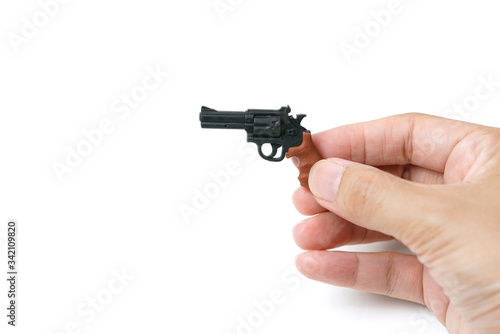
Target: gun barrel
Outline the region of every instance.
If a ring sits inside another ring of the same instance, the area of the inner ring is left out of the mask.
[[[200,114],[201,128],[212,128],[235,129],[245,129],[245,112],[228,112],[226,111],[222,112],[211,109],[204,106]]]

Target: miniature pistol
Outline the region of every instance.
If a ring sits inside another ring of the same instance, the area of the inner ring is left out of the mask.
[[[258,148],[259,155],[263,158],[269,161],[282,161],[285,156],[292,159],[299,170],[299,180],[301,185],[309,190],[308,183],[309,174],[311,167],[322,158],[313,144],[310,131],[305,128],[300,124],[302,120],[306,115],[302,114],[298,114],[295,118],[290,115],[291,110],[289,106],[276,110],[250,109],[245,112],[219,111],[205,107],[201,107],[200,120],[202,128],[231,129],[241,129],[247,131],[247,141],[255,143]],[[271,154],[265,154],[262,147],[266,144],[270,144],[272,149]]]

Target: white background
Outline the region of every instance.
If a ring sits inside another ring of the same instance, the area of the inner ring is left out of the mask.
[[[257,309],[254,303],[269,299],[274,290],[282,291],[284,300],[257,327],[240,333],[446,333],[443,327],[418,305],[312,282],[292,272],[294,257],[301,252],[291,238],[291,228],[304,218],[294,210],[290,198],[297,185],[297,171],[289,161],[274,164],[260,159],[245,145],[245,132],[200,130],[198,115],[202,104],[225,111],[292,106],[292,112],[309,114],[303,124],[314,132],[349,123],[407,112],[422,112],[500,127],[500,87],[470,113],[462,115],[446,111],[474,94],[480,76],[500,79],[499,8],[495,1],[459,1],[401,0],[401,11],[348,62],[340,47],[342,42],[352,44],[358,29],[374,20],[369,12],[387,9],[389,1],[273,0],[233,0],[232,10],[220,16],[213,6],[213,0],[168,1],[140,0],[73,0],[63,5],[37,33],[16,49],[8,38],[23,32],[24,17],[31,21],[42,9],[36,0],[3,1],[0,7],[0,173],[1,269],[5,268],[5,226],[9,218],[19,222],[19,326],[14,330],[8,327],[2,310],[0,333],[237,333],[240,316],[245,322]],[[68,146],[74,149],[85,139],[83,132],[97,128],[103,119],[111,119],[114,127],[82,162],[59,180],[53,169],[53,162],[65,163]],[[142,83],[150,68],[169,72],[168,77],[122,120],[113,110],[113,103]],[[229,163],[238,166],[236,175],[196,213],[185,219],[179,208],[192,205],[196,194],[212,182],[210,174],[224,171]],[[110,296],[107,290],[115,270],[134,277],[91,320],[77,311],[89,298]],[[384,249],[405,250],[396,244],[377,244],[354,249],[369,250]],[[7,305],[5,279],[0,284],[0,305]]]

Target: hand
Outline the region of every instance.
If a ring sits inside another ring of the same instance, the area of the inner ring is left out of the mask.
[[[323,158],[334,157],[318,162],[310,172],[309,182],[312,193],[304,188],[298,189],[294,195],[294,203],[298,211],[306,215],[315,215],[294,227],[293,233],[296,243],[307,252],[297,256],[296,267],[307,277],[330,284],[386,295],[426,305],[453,334],[477,333],[482,334],[500,334],[500,129],[492,128],[419,114],[408,114],[338,128],[314,135],[312,139]],[[360,244],[393,239],[404,243],[416,256],[391,252],[375,253],[358,253],[331,251],[326,250],[345,245]]]

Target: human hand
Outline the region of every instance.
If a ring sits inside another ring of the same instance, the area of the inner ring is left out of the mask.
[[[295,192],[293,199],[297,210],[306,215],[316,215],[293,227],[293,236],[299,246],[307,251],[296,258],[297,268],[307,277],[330,284],[386,295],[426,305],[452,334],[500,334],[500,129],[492,128],[420,114],[407,114],[374,121],[341,127],[313,135],[314,144],[322,156],[329,159],[318,162],[311,171],[309,181],[311,192],[302,187]],[[361,244],[393,239],[404,243],[416,256],[392,252],[372,253],[339,252],[326,250],[349,244]]]

